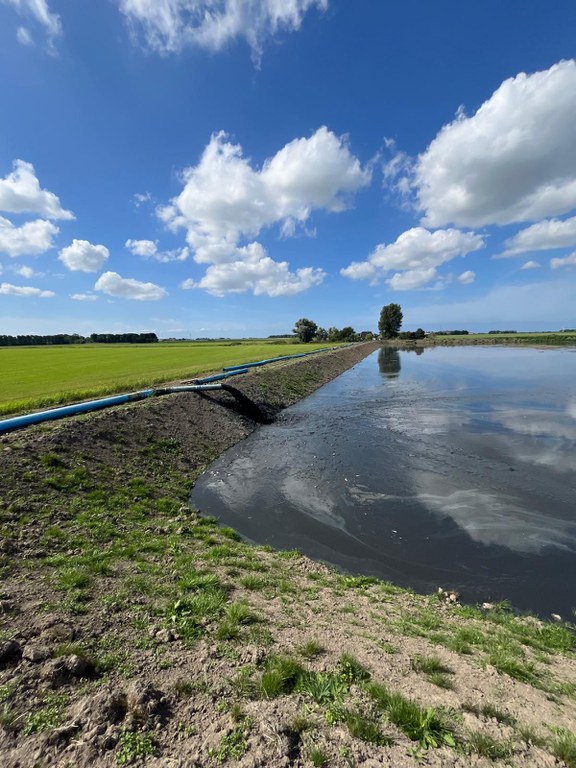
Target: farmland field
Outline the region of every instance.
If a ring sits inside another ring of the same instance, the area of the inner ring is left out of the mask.
[[[29,409],[61,404],[94,396],[133,390],[219,370],[224,366],[309,351],[328,346],[327,344],[297,344],[278,341],[249,340],[241,342],[197,342],[138,344],[96,344],[34,347],[0,347],[0,416]]]

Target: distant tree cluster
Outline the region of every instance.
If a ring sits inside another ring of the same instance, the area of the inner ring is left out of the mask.
[[[466,330],[450,330],[448,331],[436,331],[435,330],[434,335],[438,336],[457,335],[468,335],[470,331]]]
[[[154,343],[159,341],[156,333],[131,333],[109,334],[100,334],[92,333],[89,338],[90,342],[99,343]]]
[[[419,340],[425,338],[425,331],[421,328],[419,328],[415,331],[411,331],[401,332],[397,335],[399,339],[408,340]]]
[[[86,342],[85,338],[77,334],[35,335],[37,334],[31,334],[27,335],[19,335],[15,336],[5,335],[0,335],[0,346],[15,346],[50,345],[82,344]]]
[[[321,342],[351,342],[371,340],[375,335],[370,331],[364,331],[357,333],[352,326],[347,326],[341,329],[334,327],[327,329],[320,327],[314,322],[306,318],[301,318],[296,322],[293,332],[302,343],[308,343],[312,341]]]
[[[515,334],[518,332],[515,330],[491,330],[487,333],[494,335],[501,334]]]
[[[8,335],[0,335],[0,346],[6,347],[11,346],[68,345],[74,344],[97,343],[149,343],[158,342],[158,336],[154,333],[125,333],[123,334],[92,334],[88,337],[84,337],[77,334],[69,334],[37,335],[33,334],[12,336]]]

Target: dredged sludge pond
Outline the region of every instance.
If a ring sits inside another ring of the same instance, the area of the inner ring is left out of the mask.
[[[385,347],[283,414],[278,422],[262,428],[219,458],[197,482],[190,501],[205,514],[213,515],[251,541],[284,549],[294,548],[354,573],[373,575],[428,593],[439,587],[459,589],[465,602],[508,599],[517,607],[546,615],[555,612],[569,619],[576,600],[576,351],[522,348],[436,347],[407,352]]]

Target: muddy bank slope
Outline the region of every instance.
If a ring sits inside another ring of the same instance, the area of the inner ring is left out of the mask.
[[[572,627],[517,618],[503,608],[479,610],[458,605],[449,594],[423,598],[376,580],[343,575],[292,552],[279,553],[243,544],[234,533],[200,517],[186,505],[191,482],[213,458],[256,428],[255,411],[224,392],[207,395],[180,394],[36,428],[0,439],[0,569],[0,764],[6,768],[138,765],[174,768],[227,765],[251,766],[483,766],[513,763],[518,766],[576,765],[576,670]],[[377,346],[368,343],[261,370],[232,381],[265,420],[370,354]]]

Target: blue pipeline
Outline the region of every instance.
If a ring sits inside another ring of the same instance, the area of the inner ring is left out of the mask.
[[[247,364],[249,365],[239,366],[233,367],[233,369],[222,369],[227,372],[207,377],[200,379],[196,379],[192,381],[198,384],[203,384],[222,380],[230,377],[235,375],[239,375],[247,372],[248,367],[253,364]]]
[[[144,399],[153,395],[155,391],[153,389],[89,401],[40,412],[18,416],[0,421],[0,434],[15,429],[61,418],[107,407]]]
[[[265,365],[274,362],[296,358],[303,357],[307,354],[305,352],[297,354],[273,358],[251,363],[233,366],[228,366],[221,369],[226,372],[231,372],[236,370],[240,368],[245,369],[257,367]]]
[[[244,369],[262,366],[270,363],[275,362],[297,358],[334,350],[338,347],[331,347],[329,348],[325,348],[313,350],[305,353],[298,353],[290,355],[282,356],[251,363],[234,366],[228,366],[221,369],[224,371],[233,371],[241,367]]]
[[[220,389],[221,385],[208,383],[212,377],[208,377],[193,385],[172,387],[163,389],[151,389],[79,403],[39,412],[13,417],[0,421],[0,434],[28,426],[105,408],[145,399],[152,396],[189,391],[208,391]]]

